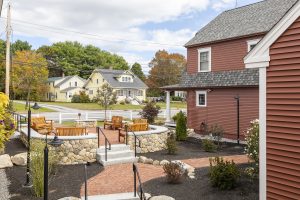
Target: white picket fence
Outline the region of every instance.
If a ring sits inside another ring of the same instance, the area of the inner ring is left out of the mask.
[[[76,112],[70,113],[57,112],[49,113],[45,114],[46,119],[53,120],[59,123],[60,124],[64,121],[74,121],[79,119],[84,120],[96,120],[103,121],[105,118],[105,113],[104,111],[100,111],[94,112],[90,111],[92,112],[86,112],[74,113]],[[127,110],[108,110],[106,114],[106,118],[111,120],[112,116],[122,116],[124,119],[131,120],[134,118],[138,118],[142,116],[139,115],[139,111]],[[158,117],[162,118],[166,118],[166,111],[164,110],[159,113]],[[171,116],[172,116],[179,112],[181,110],[171,110]],[[36,114],[32,115],[35,116],[42,115],[44,114]],[[185,110],[182,111],[186,112]]]

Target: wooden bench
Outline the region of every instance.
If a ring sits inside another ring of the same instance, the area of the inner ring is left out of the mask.
[[[46,129],[49,133],[50,132],[53,130],[53,121],[51,120],[46,120],[45,117],[32,117],[31,120],[31,129],[32,127],[35,131],[39,132],[38,131]]]
[[[57,127],[56,130],[56,135],[59,136],[76,136],[87,135],[87,132],[86,128],[82,127]]]

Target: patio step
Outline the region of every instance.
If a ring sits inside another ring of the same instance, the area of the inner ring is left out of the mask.
[[[115,144],[111,146],[111,150],[107,150],[107,161],[105,161],[105,147],[101,147],[97,149],[96,158],[98,162],[104,166],[127,163],[132,163],[137,161],[137,159],[134,155],[134,152],[131,150],[129,145],[121,144]]]
[[[134,194],[132,193],[120,193],[118,194],[99,195],[93,196],[88,196],[88,200],[139,200],[139,198],[138,197],[134,197]],[[80,198],[83,200],[84,200],[84,197]]]

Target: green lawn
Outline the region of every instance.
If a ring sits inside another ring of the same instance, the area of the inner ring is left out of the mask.
[[[25,109],[25,104],[24,104],[13,102],[13,107],[16,112],[22,113],[26,113],[28,110],[29,109]],[[31,109],[32,111],[32,113],[36,113],[47,112],[55,112],[54,110],[46,108],[41,108],[38,110]]]
[[[71,108],[82,110],[103,110],[103,109],[99,104],[95,103],[77,103],[59,102],[41,102],[41,104],[44,103],[54,105],[62,106],[66,107]],[[135,105],[127,104],[123,105],[119,104],[114,104],[116,105],[112,105],[109,109],[116,110],[137,110],[142,109],[143,105]],[[171,108],[178,108],[176,109],[186,108],[186,103],[184,102],[171,102]],[[158,105],[163,109],[167,108],[166,107],[166,105],[164,102],[160,102],[156,104]]]

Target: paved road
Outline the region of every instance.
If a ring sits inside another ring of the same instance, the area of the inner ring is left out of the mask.
[[[45,112],[37,114],[33,114],[33,116],[43,115],[44,116],[49,120],[53,120],[57,122],[62,121],[70,121],[78,119],[78,113],[82,114],[81,115],[81,119],[94,119],[103,120],[105,119],[105,115],[103,110],[82,110],[69,108],[61,106],[54,105],[50,105],[45,103],[39,103],[40,106],[43,107],[51,109],[57,111],[55,112]],[[141,111],[121,110],[111,110],[107,111],[107,118],[110,118],[111,116],[116,115],[122,116],[129,119],[134,118],[138,118],[140,117],[139,112]],[[171,112],[171,116],[172,116],[179,112],[181,110],[179,109],[172,109]],[[159,117],[165,117],[164,112],[165,114],[165,109],[162,109],[159,115]],[[20,101],[16,101],[16,102],[25,104],[23,103],[25,102]],[[186,112],[186,109],[183,109],[184,112]]]

